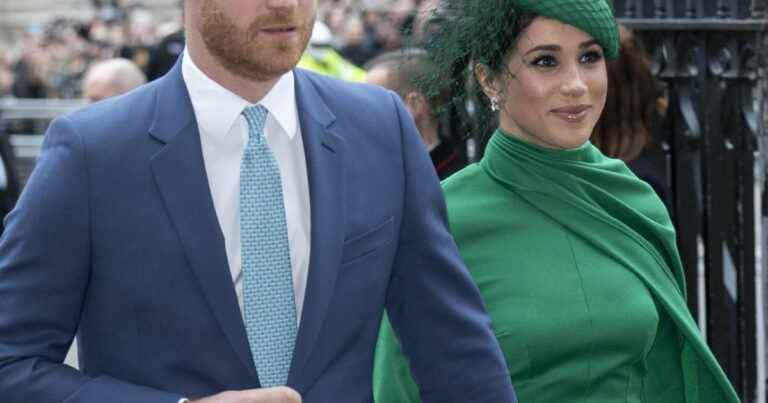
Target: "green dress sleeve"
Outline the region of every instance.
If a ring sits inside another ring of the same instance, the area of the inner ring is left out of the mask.
[[[418,388],[410,373],[408,362],[402,352],[399,343],[386,314],[381,324],[380,336],[377,343],[374,365],[374,374],[373,383],[375,403],[415,403],[420,402]]]

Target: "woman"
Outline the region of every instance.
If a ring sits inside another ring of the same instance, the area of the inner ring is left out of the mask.
[[[431,46],[433,52],[445,61],[452,56],[474,62],[474,76],[498,117],[499,126],[489,142],[482,161],[466,168],[444,182],[450,225],[461,252],[483,296],[521,403],[589,402],[706,403],[738,402],[737,396],[700,335],[686,305],[683,273],[675,243],[675,233],[663,204],[647,184],[637,179],[620,160],[607,158],[588,141],[605,104],[607,89],[606,59],[618,54],[618,35],[610,6],[603,0],[518,0],[489,3],[472,0],[447,0],[449,8],[461,2],[461,18],[452,22]],[[377,403],[418,402],[418,394],[392,330],[385,321],[379,341],[374,376],[374,392]],[[482,38],[458,45],[460,38]],[[456,377],[474,376],[463,372]]]

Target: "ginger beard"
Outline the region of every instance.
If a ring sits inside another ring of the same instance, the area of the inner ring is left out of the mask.
[[[294,11],[275,12],[259,17],[250,23],[246,29],[238,27],[235,23],[214,0],[202,0],[200,33],[207,49],[227,70],[234,74],[247,79],[259,81],[267,81],[277,78],[295,67],[308,44],[314,22],[314,12],[304,16],[300,7]],[[296,27],[293,35],[278,36],[265,33],[263,29],[273,27]]]

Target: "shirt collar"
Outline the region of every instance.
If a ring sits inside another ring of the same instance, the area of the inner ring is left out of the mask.
[[[193,108],[201,131],[218,136],[223,136],[230,131],[242,112],[251,103],[225,88],[210,78],[195,64],[186,48],[182,60],[182,75],[188,89]],[[298,116],[295,93],[295,78],[292,70],[283,75],[273,87],[258,103],[266,108],[285,134],[291,139],[295,138],[298,128]]]

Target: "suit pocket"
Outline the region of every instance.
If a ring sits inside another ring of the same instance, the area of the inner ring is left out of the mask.
[[[346,240],[344,243],[342,254],[342,265],[372,253],[380,247],[387,244],[392,241],[394,228],[393,219],[394,218],[390,217],[382,223],[375,226],[371,229],[361,234]]]

